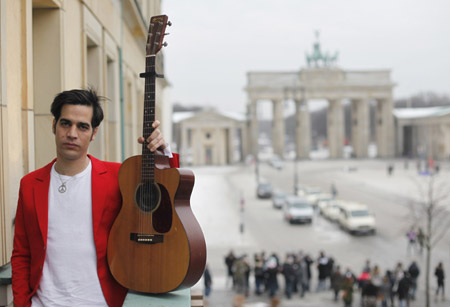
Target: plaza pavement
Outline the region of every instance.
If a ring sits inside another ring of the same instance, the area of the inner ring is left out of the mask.
[[[235,295],[234,291],[225,285],[226,270],[223,260],[229,249],[238,249],[244,252],[255,247],[255,241],[249,232],[239,233],[240,216],[238,208],[241,195],[236,191],[236,182],[230,182],[229,174],[237,171],[242,173],[243,181],[254,180],[253,167],[239,165],[228,167],[205,167],[191,168],[195,173],[196,181],[191,200],[192,209],[203,229],[208,251],[208,262],[211,269],[213,283],[211,295],[205,299],[205,305],[211,307],[232,306],[232,300]],[[414,164],[409,164],[407,170],[404,166],[404,161],[399,160],[395,161],[368,160],[366,164],[364,161],[344,160],[342,164],[343,168],[348,169],[348,176],[357,176],[361,184],[368,185],[381,192],[385,191],[403,197],[411,197],[410,189],[414,184],[409,175],[410,172],[412,177],[416,172]],[[309,306],[313,307],[330,306],[343,306],[342,302],[335,303],[332,299],[332,291],[317,293],[307,293],[304,299],[295,294],[291,300],[284,298],[283,291],[282,277],[279,276],[280,288],[277,293],[277,297],[281,300],[280,306]],[[270,306],[267,295],[256,296],[252,293],[254,281],[250,280],[251,290],[244,306],[251,307],[259,307]],[[410,307],[420,307],[425,306],[425,296],[424,289],[419,287],[416,302],[411,302]],[[388,178],[386,171],[387,163],[394,163],[394,174]],[[450,306],[449,302],[436,302],[433,295],[431,305],[433,307]],[[200,280],[192,289],[203,290],[203,280]],[[450,164],[441,164],[441,172],[449,172]],[[356,291],[353,306],[360,306],[359,295]],[[363,162],[364,167],[355,172],[350,171],[358,167]],[[435,280],[433,275],[430,280],[433,292]],[[403,172],[403,176],[395,176],[399,172]],[[230,206],[230,202],[235,203],[237,207]],[[303,166],[308,168],[308,163]],[[316,286],[313,282],[312,289]],[[312,163],[320,163],[313,160]]]

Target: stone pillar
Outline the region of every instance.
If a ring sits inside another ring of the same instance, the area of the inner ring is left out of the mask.
[[[395,136],[394,127],[394,120],[392,112],[393,109],[392,98],[387,99],[383,99],[377,100],[376,117],[376,131],[377,149],[378,157],[386,158],[394,156],[394,134]]]
[[[332,99],[334,100],[329,100],[329,104],[327,116],[328,147],[329,147],[330,158],[341,158],[343,153],[343,149],[344,135],[345,134],[344,127],[344,115],[343,110],[342,103],[340,99]]]
[[[231,127],[227,128],[226,129],[228,138],[226,141],[228,145],[227,147],[226,145],[226,149],[228,152],[228,158],[226,162],[226,164],[234,164],[234,153],[235,149],[234,145],[235,135],[235,128]]]
[[[249,123],[248,129],[249,131],[248,140],[249,142],[245,145],[250,149],[246,152],[250,153],[256,158],[259,149],[258,148],[258,127],[257,106],[257,100],[251,100],[249,106],[248,104]]]
[[[285,129],[285,125],[283,115],[283,100],[274,100],[273,103],[273,111],[272,134],[272,145],[274,153],[283,159],[284,153],[284,147]]]
[[[310,132],[311,128],[310,123],[310,116],[307,102],[304,100],[295,100],[296,108],[296,136],[295,134],[296,140],[296,149],[297,159],[309,159],[311,138]]]
[[[180,125],[181,141],[179,145],[180,147],[180,156],[183,157],[187,157],[188,153],[188,149],[190,145],[188,143],[188,139],[187,135],[188,133],[188,129],[181,121]]]
[[[248,149],[248,141],[249,143],[248,134],[248,129],[246,123],[240,125],[240,148],[241,158],[241,162],[246,160],[247,155],[251,153],[250,152]]]
[[[352,131],[352,139],[353,153],[359,158],[366,158],[368,155],[368,150],[370,131],[369,107],[369,103],[368,99],[356,99],[351,101]]]

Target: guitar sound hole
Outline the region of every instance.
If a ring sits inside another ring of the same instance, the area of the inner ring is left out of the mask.
[[[143,183],[138,186],[135,195],[135,199],[136,203],[141,210],[145,212],[153,212],[159,207],[161,199],[161,194],[159,186],[157,184],[147,183]]]

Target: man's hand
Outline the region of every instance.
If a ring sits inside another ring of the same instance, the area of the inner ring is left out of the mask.
[[[155,129],[154,130],[150,136],[148,137],[146,141],[148,149],[152,152],[156,152],[154,151],[159,150],[163,151],[167,146],[167,145],[163,137],[161,131],[157,128],[160,126],[160,122],[156,119],[151,126]],[[143,144],[145,139],[143,138],[145,137],[139,137],[138,139],[138,143]]]

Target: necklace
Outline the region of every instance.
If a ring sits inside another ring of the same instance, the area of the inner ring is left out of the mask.
[[[64,182],[61,177],[61,175],[57,172],[58,175],[60,179],[61,183],[61,184],[58,188],[58,192],[61,193],[65,193],[67,189],[66,184],[67,183],[74,178],[73,176],[68,180]]]

